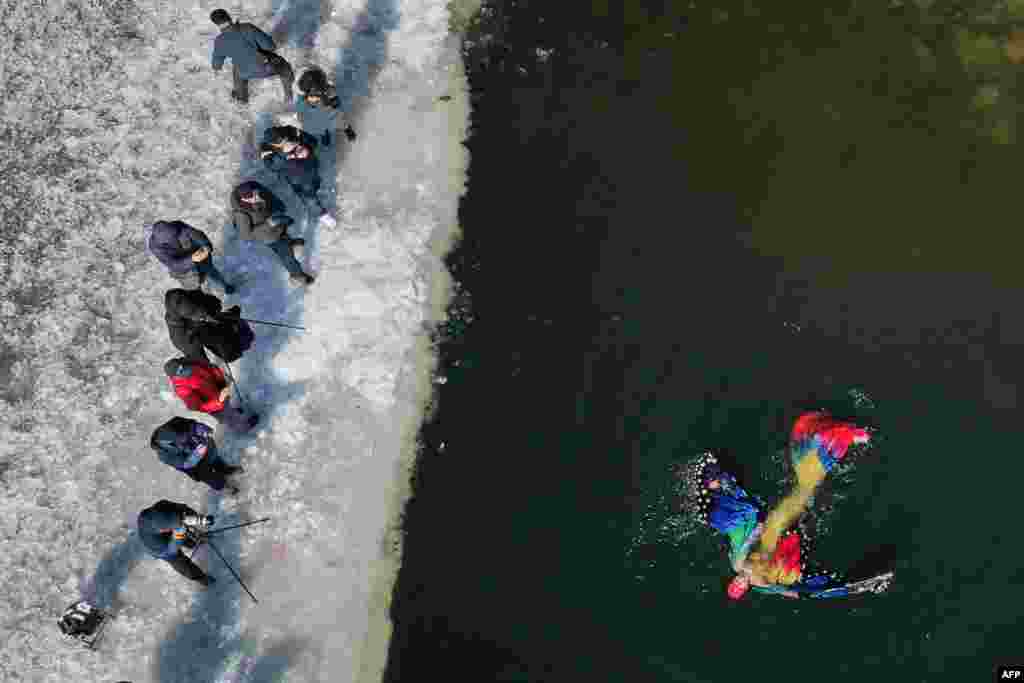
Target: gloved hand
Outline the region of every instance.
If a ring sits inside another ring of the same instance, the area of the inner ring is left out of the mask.
[[[186,527],[182,526],[174,529],[173,534],[173,539],[176,541],[182,542],[187,540],[188,534]]]
[[[344,128],[344,133],[346,137],[349,141],[354,141],[357,136],[354,130],[350,125],[346,125],[345,130]]]
[[[186,514],[183,518],[183,522],[186,528],[197,531],[204,534],[214,523],[214,517],[209,515],[205,516],[193,514]]]
[[[258,157],[261,159],[265,159],[274,154],[277,153],[277,149],[269,143],[262,143],[258,149]]]

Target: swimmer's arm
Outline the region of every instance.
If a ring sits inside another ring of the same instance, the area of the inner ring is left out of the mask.
[[[800,598],[800,594],[795,591],[787,589],[777,584],[760,584],[752,580],[751,585],[752,589],[764,593],[776,594],[789,599],[796,599]]]
[[[744,541],[742,545],[731,555],[730,559],[734,571],[739,573],[742,567],[750,553],[753,545],[757,542],[760,537],[764,527],[763,523],[759,523],[752,531]]]

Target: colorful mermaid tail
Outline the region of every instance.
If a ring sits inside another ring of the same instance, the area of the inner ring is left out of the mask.
[[[866,429],[858,427],[851,423],[835,420],[822,410],[802,414],[796,421],[792,429],[790,443],[792,461],[795,466],[807,455],[815,451],[825,472],[831,471],[837,461],[843,459],[852,445],[856,443],[867,443],[870,439],[870,434]]]
[[[832,418],[825,411],[806,412],[797,419],[791,432],[790,453],[796,476],[796,487],[772,509],[766,517],[759,550],[766,554],[774,553],[782,533],[791,527],[813,501],[814,494],[836,463],[843,458],[854,443],[866,443],[871,438],[867,430]]]
[[[777,583],[785,585],[791,585],[799,581],[802,575],[802,567],[800,537],[797,531],[784,536],[779,543],[771,559],[771,570]]]

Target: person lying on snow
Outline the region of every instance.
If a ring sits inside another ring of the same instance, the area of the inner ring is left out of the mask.
[[[168,360],[165,364],[164,370],[175,392],[183,401],[188,409],[208,414],[229,429],[236,432],[247,432],[259,422],[259,414],[249,414],[241,408],[232,405],[230,398],[232,393],[222,369],[215,366],[206,361],[181,357]]]
[[[215,582],[215,578],[205,573],[188,557],[182,551],[183,547],[189,549],[196,547],[201,537],[213,524],[214,520],[213,516],[202,516],[187,505],[165,500],[161,500],[152,506],[141,511],[137,519],[138,534],[143,544],[153,557],[167,561],[176,572],[189,579],[198,582],[204,586],[208,586]]]
[[[274,126],[267,130],[259,150],[259,157],[267,168],[275,173],[291,186],[296,195],[311,205],[316,204],[319,218],[329,224],[335,223],[319,199],[321,181],[317,154],[318,142],[314,136],[293,126]]]
[[[200,289],[207,277],[219,284],[228,295],[233,294],[237,289],[228,283],[213,263],[212,256],[213,246],[205,233],[181,221],[158,221],[154,223],[148,245],[151,252],[168,270],[172,278],[178,280],[184,289]]]
[[[287,230],[295,221],[285,214],[285,205],[266,187],[255,181],[247,181],[242,183],[235,188],[231,196],[233,224],[239,232],[240,239],[261,242],[276,254],[289,274],[292,281],[299,284],[311,285],[315,278],[304,271],[294,252],[295,247],[302,247],[306,241],[301,238],[294,238],[288,235]]]
[[[223,459],[213,438],[213,429],[204,423],[191,419],[180,417],[174,417],[154,430],[151,436],[150,445],[161,462],[185,474],[195,481],[205,483],[216,491],[223,491],[226,486],[230,495],[236,495],[240,492],[236,484],[228,484],[227,477],[242,471],[242,467],[230,465]]]

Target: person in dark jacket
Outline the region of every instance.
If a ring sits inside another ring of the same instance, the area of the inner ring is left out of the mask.
[[[238,487],[227,482],[227,477],[242,471],[241,467],[231,465],[224,461],[213,438],[213,429],[202,422],[182,417],[174,417],[154,430],[151,436],[150,444],[160,461],[184,473],[195,481],[205,483],[216,491],[223,491],[227,485],[229,493],[236,496],[239,491]]]
[[[232,97],[241,104],[248,104],[249,94],[248,80],[267,78],[276,75],[280,77],[286,102],[290,104],[293,98],[292,87],[294,72],[290,64],[282,57],[274,52],[276,45],[271,37],[250,23],[242,23],[234,22],[226,10],[216,9],[210,15],[211,21],[219,27],[220,33],[215,39],[212,57],[212,67],[214,71],[220,71],[226,58],[230,58],[232,62],[234,85]]]
[[[203,347],[201,326],[217,324],[217,316],[221,313],[222,305],[220,300],[216,297],[198,290],[187,290],[178,288],[167,291],[165,295],[165,319],[172,344],[184,354],[186,358],[210,361]]]
[[[188,409],[209,414],[232,431],[246,432],[257,424],[260,416],[256,414],[250,414],[230,402],[231,390],[223,370],[205,361],[179,357],[168,360],[164,366],[164,370],[176,395],[182,399]]]
[[[294,238],[288,235],[287,228],[294,223],[293,219],[285,214],[285,206],[269,189],[254,180],[240,183],[231,194],[232,218],[241,239],[260,242],[264,244],[276,254],[294,282],[310,285],[314,280],[313,276],[305,273],[293,250],[304,243],[303,238]]]
[[[213,245],[205,233],[181,221],[158,221],[154,223],[148,245],[151,252],[170,272],[171,277],[179,281],[183,289],[199,289],[207,277],[220,284],[228,295],[233,294],[237,289],[228,283],[213,263],[212,257]]]
[[[276,173],[285,180],[299,197],[316,204],[319,217],[329,219],[328,223],[334,221],[327,215],[328,211],[320,202],[318,195],[321,183],[318,160],[316,154],[318,143],[315,137],[292,126],[274,126],[266,131],[259,153],[260,158],[268,169]]]
[[[328,82],[326,73],[320,68],[315,66],[307,69],[298,79],[297,86],[300,93],[300,100],[311,107],[338,109],[340,102],[336,88]]]
[[[187,578],[207,586],[215,582],[215,578],[205,573],[188,557],[182,552],[182,548],[192,548],[196,546],[199,535],[206,532],[212,525],[214,520],[213,516],[202,516],[187,505],[165,500],[161,500],[152,506],[141,511],[137,519],[138,532],[143,545],[155,558],[167,561],[175,571]]]
[[[317,155],[318,141],[313,135],[289,125],[271,127],[266,130],[259,152],[265,166],[284,178],[297,194],[304,199],[316,198],[321,182]]]
[[[321,109],[331,109],[338,113],[335,128],[344,124],[344,133],[349,141],[356,140],[356,134],[351,125],[346,122],[340,109],[340,99],[337,94],[336,88],[328,82],[327,76],[323,70],[315,66],[307,69],[299,78],[297,82],[299,93],[299,103],[298,112],[301,123],[309,112]],[[325,146],[330,145],[330,135],[325,130],[322,142]]]

